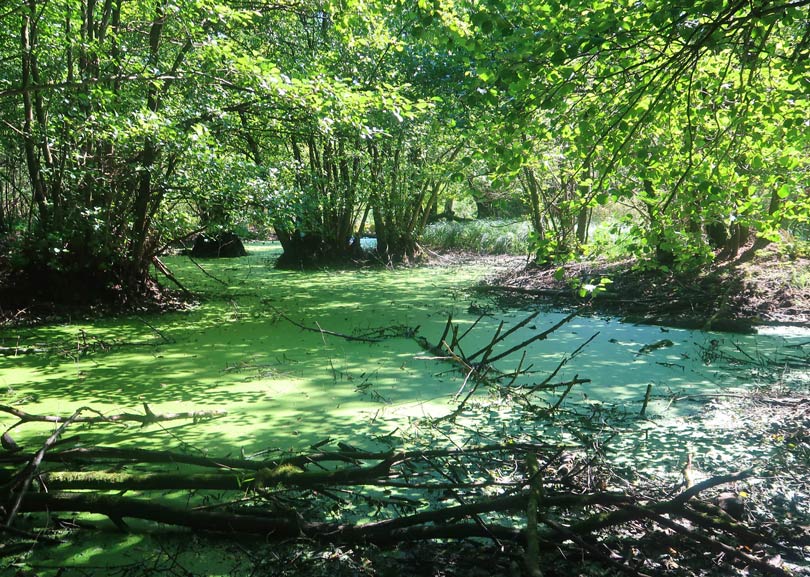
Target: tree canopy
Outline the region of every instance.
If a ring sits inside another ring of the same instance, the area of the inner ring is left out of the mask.
[[[0,238],[4,270],[17,270],[16,284],[54,295],[62,286],[83,287],[82,295],[111,292],[125,299],[149,289],[149,266],[164,247],[204,230],[214,234],[248,223],[274,230],[291,266],[356,255],[360,236],[372,232],[385,259],[415,253],[420,233],[445,198],[488,190],[521,198],[534,226],[534,252],[541,262],[571,258],[587,243],[592,212],[599,206],[613,206],[626,220],[615,223],[635,255],[656,266],[686,268],[738,250],[755,237],[760,244],[807,225],[810,208],[808,153],[810,1],[593,1],[422,0],[413,2],[190,0],[27,0],[3,9],[0,42]]]

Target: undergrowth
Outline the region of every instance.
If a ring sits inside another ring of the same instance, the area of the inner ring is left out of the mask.
[[[450,250],[460,250],[476,252],[480,254],[503,254],[522,255],[527,254],[529,246],[528,240],[531,227],[529,221],[519,220],[483,219],[481,220],[459,222],[451,221],[442,221],[431,224],[426,229],[422,237],[423,243],[433,249]]]

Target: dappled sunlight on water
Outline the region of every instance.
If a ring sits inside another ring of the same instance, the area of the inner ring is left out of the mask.
[[[528,347],[494,363],[500,371],[528,370],[507,389],[478,389],[452,425],[423,419],[448,415],[472,386],[452,364],[432,358],[404,330],[411,329],[436,344],[451,313],[461,333],[480,321],[460,343],[467,355],[487,345],[502,321],[507,331],[535,310],[503,309],[467,289],[493,271],[474,265],[432,268],[295,271],[278,271],[272,265],[280,250],[273,244],[251,245],[249,257],[232,260],[200,260],[208,275],[182,256],[165,259],[185,285],[199,295],[199,303],[186,312],[62,323],[32,328],[7,329],[0,333],[0,347],[18,347],[24,354],[0,357],[0,402],[32,413],[68,415],[84,405],[105,413],[142,412],[144,402],[156,413],[223,409],[228,415],[209,421],[174,420],[148,426],[109,424],[70,427],[71,444],[97,444],[178,451],[213,456],[276,457],[322,443],[331,448],[341,441],[360,448],[386,450],[392,446],[468,445],[516,440],[559,443],[591,451],[599,444],[613,464],[676,482],[686,453],[695,453],[696,472],[732,470],[769,455],[746,452],[745,464],[728,447],[745,439],[746,424],[727,413],[725,423],[700,416],[705,405],[688,399],[788,377],[769,373],[773,358],[797,353],[808,335],[794,332],[743,336],[624,324],[615,319],[582,314]],[[73,543],[53,548],[37,565],[48,576],[63,566],[127,570],[148,560],[158,570],[175,562],[213,574],[231,574],[241,561],[227,549],[192,544],[184,532],[150,535],[150,523],[131,522],[143,534],[95,533],[92,545]],[[573,387],[553,418],[544,408],[556,403],[562,389],[532,395],[530,404],[517,404],[510,393],[543,381],[559,367],[552,384],[580,378],[591,382]],[[565,318],[562,312],[543,312],[495,348],[494,355],[543,332]],[[15,440],[26,448],[39,447],[52,425],[31,423],[13,430]],[[400,335],[374,343],[351,341],[326,332],[371,336],[384,329]],[[185,506],[187,494],[162,494]],[[3,431],[17,420],[0,412]],[[807,370],[792,372],[794,379],[810,381]],[[590,423],[584,437],[571,423]],[[84,516],[100,526],[112,526],[106,519]],[[651,395],[643,419],[640,413],[649,386]],[[150,465],[130,465],[128,471],[150,471]],[[621,431],[608,424],[618,416]]]
[[[148,428],[109,426],[82,430],[82,442],[129,443],[158,448],[172,447],[218,454],[253,453],[270,447],[288,450],[306,447],[325,438],[372,442],[420,417],[447,414],[464,377],[439,360],[425,360],[415,340],[403,336],[370,343],[349,341],[330,334],[304,331],[279,315],[306,326],[346,334],[365,334],[376,329],[407,326],[436,343],[450,313],[464,330],[485,310],[486,314],[461,344],[468,353],[485,345],[502,320],[507,328],[524,319],[532,311],[502,310],[466,290],[490,271],[479,265],[430,268],[297,271],[279,271],[271,267],[280,249],[271,243],[250,246],[250,256],[242,259],[200,262],[208,275],[181,256],[165,258],[184,284],[200,296],[200,303],[187,312],[4,330],[2,346],[45,347],[49,352],[0,357],[0,384],[4,404],[14,404],[30,412],[68,414],[84,404],[107,413],[138,410],[144,401],[156,412],[216,409],[229,411],[226,417],[206,422],[173,421]],[[675,394],[698,394],[729,387],[745,387],[752,382],[745,371],[731,370],[718,360],[718,351],[750,350],[761,356],[801,337],[734,336],[624,324],[614,319],[581,315],[527,349],[523,366],[532,372],[516,380],[514,387],[540,382],[578,347],[593,337],[591,343],[560,369],[554,383],[578,377],[592,381],[574,388],[564,402],[569,406],[603,403],[626,405],[628,411],[637,412],[650,384],[653,399],[648,411],[689,411],[686,406],[665,400]],[[496,352],[544,331],[563,318],[562,313],[547,312],[513,334]],[[520,351],[495,363],[502,371],[513,371],[520,361]],[[40,433],[48,427],[29,426],[20,435]],[[4,414],[4,427],[15,422]]]

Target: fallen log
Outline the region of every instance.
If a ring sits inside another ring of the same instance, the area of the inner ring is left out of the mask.
[[[56,451],[51,451],[44,456],[44,461],[65,463],[104,464],[158,463],[192,465],[202,467],[221,469],[240,469],[255,471],[265,468],[273,468],[285,464],[301,467],[311,464],[332,462],[355,463],[362,461],[386,461],[397,455],[397,461],[406,461],[428,457],[457,457],[496,452],[507,452],[511,454],[518,454],[531,451],[548,451],[558,447],[540,443],[510,443],[506,444],[492,444],[454,449],[437,449],[404,451],[396,454],[392,451],[376,452],[358,450],[326,451],[293,455],[284,455],[271,459],[258,460],[200,456],[168,451],[156,451],[144,449],[108,447],[78,447]],[[14,454],[0,454],[0,463],[15,464],[26,462],[33,456],[29,454],[16,453]],[[576,449],[573,445],[566,445],[561,448]]]
[[[49,490],[62,491],[69,490],[132,491],[166,490],[243,490],[255,487],[271,486],[277,484],[301,488],[312,488],[327,485],[331,486],[364,484],[384,478],[389,474],[391,461],[384,461],[375,466],[325,471],[304,471],[292,466],[283,465],[272,469],[263,467],[251,475],[232,473],[135,473],[88,471],[54,471],[43,473],[37,477],[40,483]],[[7,482],[11,478],[0,475],[0,483]]]

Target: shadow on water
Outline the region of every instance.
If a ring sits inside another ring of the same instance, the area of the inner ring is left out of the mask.
[[[268,446],[304,447],[326,435],[352,437],[363,432],[370,436],[389,432],[391,426],[375,416],[405,402],[415,408],[426,399],[447,395],[440,381],[432,377],[436,363],[413,360],[418,348],[412,339],[392,339],[376,344],[356,343],[299,329],[277,315],[277,310],[301,322],[346,333],[380,327],[440,324],[461,290],[475,279],[476,271],[398,271],[380,270],[291,272],[272,269],[273,248],[261,247],[252,256],[236,261],[202,261],[209,273],[228,283],[227,290],[180,257],[167,260],[186,284],[201,293],[201,304],[190,312],[165,315],[6,331],[0,336],[4,347],[48,347],[49,353],[1,357],[0,382],[7,405],[14,402],[30,412],[68,414],[84,404],[106,412],[130,410],[147,401],[154,411],[225,409],[230,415],[211,423],[164,425],[168,434],[150,434],[112,426],[98,436],[106,443],[135,439],[142,445],[182,442],[216,452],[251,451]],[[3,414],[0,418],[7,427],[14,419]]]
[[[304,325],[348,334],[395,326],[415,327],[432,342],[438,340],[449,312],[463,327],[476,321],[466,289],[489,271],[477,265],[441,268],[280,271],[271,267],[279,247],[267,244],[252,246],[248,258],[200,261],[207,275],[182,256],[165,259],[184,283],[200,295],[200,304],[189,312],[4,331],[2,346],[49,347],[49,353],[1,357],[0,382],[7,404],[18,403],[30,412],[68,414],[84,404],[106,412],[132,410],[145,401],[157,412],[224,408],[229,416],[207,423],[166,422],[158,433],[113,426],[87,434],[106,443],[135,441],[144,446],[184,445],[219,454],[256,451],[267,447],[302,448],[325,437],[370,439],[388,433],[415,417],[449,411],[448,400],[457,391],[461,377],[437,361],[419,359],[422,353],[413,338],[391,338],[375,344],[349,341],[330,335],[304,331],[278,316],[278,311]],[[746,384],[740,376],[705,362],[706,349],[742,341],[746,347],[779,347],[780,338],[734,337],[675,329],[628,325],[609,318],[578,317],[548,338],[529,347],[525,363],[534,371],[515,385],[539,382],[577,347],[597,333],[591,344],[560,370],[559,381],[579,376],[593,381],[572,392],[567,403],[624,403],[637,407],[650,383],[656,395],[700,393]],[[470,350],[484,345],[502,320],[509,326],[524,319],[527,311],[490,309],[464,344]],[[548,312],[512,335],[509,344],[521,341],[561,320],[562,313]],[[501,370],[516,368],[520,352],[497,363]],[[645,352],[644,347],[664,340],[668,345]],[[0,415],[5,427],[14,420]],[[668,405],[669,412],[679,410],[680,405]]]
[[[67,415],[83,405],[108,413],[137,411],[144,401],[156,412],[220,409],[228,411],[228,416],[205,422],[173,421],[147,427],[109,425],[71,428],[86,443],[201,452],[214,456],[250,454],[268,450],[295,451],[327,438],[365,448],[381,446],[379,439],[408,428],[415,418],[449,413],[463,377],[440,361],[427,359],[413,338],[397,337],[370,344],[299,329],[277,313],[307,326],[351,335],[385,327],[415,327],[431,342],[438,342],[449,313],[463,329],[474,324],[482,308],[486,313],[464,342],[467,352],[485,346],[502,320],[507,328],[523,320],[531,311],[512,309],[504,310],[471,297],[465,290],[491,271],[471,265],[440,268],[278,271],[272,265],[280,250],[273,244],[251,245],[248,258],[200,261],[206,274],[182,256],[165,259],[184,284],[200,295],[200,303],[187,312],[12,329],[0,332],[0,346],[48,351],[0,357],[0,402],[34,413]],[[540,381],[589,338],[592,342],[563,366],[554,381],[583,377],[592,381],[571,391],[565,406],[597,412],[604,405],[637,415],[649,384],[655,397],[647,414],[673,420],[694,411],[694,405],[672,402],[672,394],[692,395],[751,385],[757,380],[751,372],[720,362],[723,351],[747,350],[766,355],[807,337],[737,336],[625,324],[610,318],[581,316],[527,349],[525,363],[533,372],[516,380],[515,387]],[[183,566],[222,567],[222,574],[239,574],[237,557],[229,558],[227,550],[203,551],[189,547],[185,536],[174,555],[172,537],[156,539],[147,535],[99,535],[91,545],[68,545],[50,550],[52,567],[68,564],[87,571],[97,566],[110,575],[118,565],[121,575],[147,551],[157,566],[183,555]],[[708,456],[719,438],[684,420],[683,439],[651,420],[626,436],[625,449],[616,462],[645,459],[673,471],[687,441]],[[535,439],[562,434],[555,426],[502,406],[467,418],[467,431],[528,431]],[[547,311],[509,337],[504,349],[554,325],[564,314]],[[35,447],[49,427],[33,425],[14,430],[17,442]],[[513,370],[521,360],[519,352],[496,363],[504,371]],[[16,419],[0,412],[0,425],[5,431]],[[488,391],[477,399],[486,404]]]

